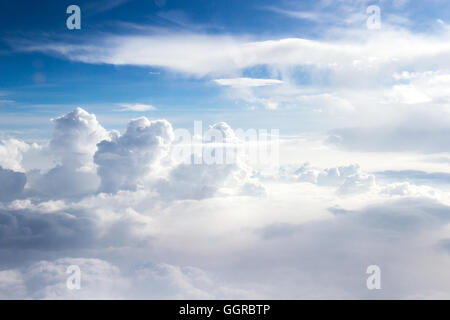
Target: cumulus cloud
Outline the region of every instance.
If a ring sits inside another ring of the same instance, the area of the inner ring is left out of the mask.
[[[205,299],[300,298],[398,298],[432,297],[448,297],[450,257],[447,248],[450,197],[448,191],[438,186],[415,185],[415,182],[446,181],[446,176],[415,172],[386,173],[390,178],[364,171],[358,164],[325,166],[296,162],[306,155],[295,156],[294,164],[281,166],[275,173],[255,169],[238,153],[232,153],[233,163],[195,163],[196,154],[202,161],[205,152],[215,156],[237,149],[246,142],[224,121],[207,127],[204,137],[196,137],[188,163],[171,159],[170,152],[177,144],[172,126],[166,120],[131,119],[124,133],[104,130],[93,115],[78,109],[64,116],[55,125],[55,133],[49,143],[33,150],[50,153],[57,161],[49,171],[26,170],[23,161],[30,153],[8,153],[23,172],[2,168],[0,174],[2,202],[0,206],[0,298],[62,299],[137,298]],[[372,292],[365,289],[366,267],[377,263],[382,269],[382,291]],[[69,290],[66,286],[68,265],[78,265],[82,271],[81,290]],[[325,154],[335,151],[320,146]],[[405,176],[416,177],[405,182]],[[411,277],[418,280],[411,285]]]
[[[24,142],[16,139],[11,138],[7,139],[0,140],[0,164],[3,168],[18,171],[22,171],[24,170],[21,163],[22,162],[23,154],[25,151],[29,150],[30,146]]]
[[[375,179],[374,175],[365,173],[358,172],[348,176],[344,181],[338,188],[337,192],[341,194],[345,194],[359,192],[365,192],[372,189],[375,185]]]
[[[97,143],[108,138],[108,133],[98,122],[95,115],[90,114],[81,108],[76,108],[75,110],[65,115],[51,120],[54,125],[53,135],[50,144],[51,150],[60,157],[61,164],[71,167],[83,167],[92,162],[92,157],[97,148]]]
[[[48,152],[52,157],[56,161],[57,165],[46,172],[30,172],[30,188],[43,196],[55,198],[62,197],[76,197],[88,194],[94,192],[98,189],[100,182],[93,161],[93,157],[97,149],[97,145],[100,141],[109,139],[109,134],[98,122],[95,115],[89,113],[81,108],[76,108],[75,110],[65,115],[51,120],[54,126],[53,130],[53,134],[48,146],[42,148],[41,153]]]
[[[246,178],[248,178],[248,173],[242,168],[235,164],[181,164],[171,171],[168,179],[161,180],[157,186],[157,189],[164,198],[175,199],[202,199],[214,196],[220,189],[227,194],[227,187],[233,191],[237,185],[242,185]]]
[[[182,163],[174,167],[169,173],[168,177],[160,180],[157,184],[157,189],[161,196],[166,199],[202,199],[211,197],[215,195],[243,194],[252,195],[265,195],[264,187],[252,178],[252,169],[245,164],[240,153],[239,147],[243,142],[226,122],[220,122],[208,127],[205,132],[203,137],[199,137],[200,149],[195,148],[190,156],[190,163]]]
[[[297,165],[288,165],[280,167],[278,171],[275,175],[267,175],[261,174],[261,178],[271,180],[273,179],[288,182],[306,182],[316,184],[320,186],[324,186],[335,187],[338,194],[363,193],[372,189],[376,186],[375,177],[373,174],[363,172],[358,164],[354,164],[347,166],[343,166],[323,169],[311,166],[309,163],[305,163],[299,166]]]
[[[121,189],[126,189],[135,190],[145,179],[154,166],[158,166],[160,161],[167,153],[174,136],[172,127],[170,123],[164,120],[150,121],[144,117],[130,121],[125,133],[121,135],[116,131],[112,136],[111,141],[105,140],[98,144],[98,151],[95,153],[94,160],[98,167],[97,171],[101,179],[100,191],[105,192],[116,192]]]
[[[449,193],[434,187],[426,185],[416,185],[409,182],[396,182],[384,186],[380,188],[380,194],[389,196],[391,198],[412,198],[433,199],[441,203],[448,205],[450,204],[450,195]]]

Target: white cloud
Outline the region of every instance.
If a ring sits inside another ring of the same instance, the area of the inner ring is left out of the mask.
[[[51,151],[58,155],[62,165],[72,166],[77,168],[81,167],[85,167],[92,163],[92,157],[97,149],[97,144],[101,141],[109,138],[108,132],[101,126],[97,120],[95,115],[90,114],[81,108],[76,108],[75,110],[65,115],[52,120],[54,126],[53,135],[50,144]]]
[[[25,297],[26,297],[26,287],[25,282],[22,275],[19,271],[15,270],[4,270],[0,272],[0,299],[5,300],[19,299]]]
[[[97,143],[105,139],[110,139],[109,134],[98,122],[95,115],[90,114],[81,108],[76,108],[75,110],[65,115],[52,120],[54,127],[53,134],[48,146],[40,150],[40,153],[49,153],[56,161],[58,165],[45,172],[30,172],[29,179],[30,188],[43,196],[52,198],[65,197],[75,197],[89,194],[96,191],[100,183],[93,161],[93,157],[97,149]]]
[[[21,50],[38,51],[60,54],[72,60],[88,63],[105,63],[119,65],[131,65],[161,67],[194,75],[221,74],[225,75],[258,65],[269,65],[281,68],[287,66],[303,65],[326,69],[344,74],[350,70],[357,71],[353,61],[359,61],[359,68],[373,70],[375,65],[381,72],[384,66],[387,72],[392,66],[404,68],[414,62],[419,66],[432,66],[438,58],[442,68],[449,66],[448,53],[450,47],[447,42],[442,40],[449,35],[431,36],[425,37],[402,30],[392,31],[387,25],[380,33],[374,34],[360,29],[361,37],[351,40],[352,33],[344,33],[337,41],[315,40],[291,38],[262,41],[254,41],[240,38],[216,35],[211,36],[192,34],[167,34],[163,36],[155,35],[135,35],[121,36],[109,35],[102,40],[96,39],[88,44],[47,43],[36,45],[17,45]],[[397,43],[396,47],[390,44]]]
[[[140,112],[151,111],[156,110],[156,107],[152,106],[152,105],[136,103],[133,104],[129,103],[119,103],[121,104],[117,104],[123,108],[119,111],[129,111]]]
[[[23,171],[23,166],[22,168],[21,162],[23,157],[23,153],[29,149],[29,145],[22,141],[15,139],[11,138],[9,139],[0,140],[0,164],[3,168],[18,171]]]
[[[309,106],[313,108],[317,111],[324,111],[332,113],[332,114],[347,113],[354,111],[354,106],[350,102],[345,99],[338,96],[332,94],[324,93],[325,94],[313,95],[306,95],[298,96],[298,101],[305,105]]]
[[[334,2],[323,0],[316,5],[338,10],[320,17],[315,10],[270,8],[287,16],[337,26],[359,26],[350,30],[331,28],[313,40],[304,38],[279,38],[164,32],[153,30],[151,34],[104,34],[75,43],[36,40],[32,43],[15,43],[16,49],[54,54],[70,60],[94,64],[128,65],[165,69],[189,77],[198,77],[221,86],[228,98],[254,110],[260,107],[271,110],[269,120],[287,120],[302,137],[286,138],[281,152],[283,165],[275,174],[255,170],[243,157],[230,164],[182,164],[169,157],[176,144],[172,124],[165,120],[133,119],[123,133],[105,130],[93,115],[80,108],[53,120],[54,132],[50,141],[39,146],[10,138],[0,141],[0,285],[0,298],[70,299],[87,298],[183,298],[187,299],[288,298],[450,298],[450,233],[450,194],[447,181],[448,162],[433,163],[422,154],[434,153],[433,158],[449,159],[450,45],[448,27],[440,20],[441,29],[432,34],[419,34],[395,26],[410,26],[410,19],[382,10],[383,28],[375,32],[362,28],[366,17],[363,10],[370,1]],[[199,143],[201,152],[217,153],[222,148],[243,145],[229,124],[220,121],[207,129],[224,137],[223,143],[208,141]],[[365,289],[366,267],[373,264],[381,266],[383,290],[376,292]],[[65,269],[70,264],[82,267],[82,291],[67,291]],[[146,112],[156,109],[148,104],[122,103],[120,111]],[[160,15],[186,26],[186,18],[175,11]],[[329,131],[328,144],[322,143],[323,133],[308,132],[312,130]],[[412,170],[423,170],[429,179],[418,179]],[[406,0],[395,0],[392,5],[399,9],[408,4]],[[110,6],[102,1],[99,11],[124,2],[118,0]],[[133,25],[138,32],[149,32],[146,26]],[[251,115],[257,123],[274,123]],[[244,77],[258,74],[259,78]]]
[[[35,150],[51,153],[59,160],[46,175],[46,184],[32,183],[16,188],[3,182],[13,201],[0,204],[0,258],[5,267],[0,272],[0,297],[47,299],[134,298],[238,299],[267,298],[414,298],[419,291],[426,297],[448,297],[450,260],[446,239],[450,239],[448,211],[450,197],[445,188],[421,186],[403,182],[400,176],[390,175],[394,182],[375,181],[373,173],[363,171],[359,165],[342,165],[356,159],[372,165],[384,159],[384,155],[345,153],[319,144],[312,147],[321,151],[313,158],[325,166],[299,165],[282,166],[276,175],[256,173],[242,157],[232,164],[180,164],[167,158],[174,141],[172,125],[164,120],[151,121],[144,117],[132,120],[123,134],[105,131],[92,115],[76,109],[57,123],[51,144]],[[383,292],[370,292],[365,288],[366,266],[378,263],[382,269]],[[72,291],[66,289],[66,267],[74,263],[82,269],[82,290]],[[207,128],[221,133],[227,146],[243,143],[228,123],[220,122]],[[293,144],[297,153],[287,153],[282,161],[296,163],[313,155],[305,142]],[[2,169],[16,183],[26,175],[27,180],[34,180],[35,171],[15,172]],[[5,161],[24,169],[19,153],[9,152],[11,159]],[[384,165],[397,163],[406,167],[407,159],[390,156]],[[83,172],[102,181],[100,194],[96,185],[87,179]],[[61,179],[49,193],[50,176]],[[202,144],[205,149],[218,147],[218,142],[209,141]],[[74,159],[65,159],[64,147]],[[80,194],[86,184],[94,187]],[[92,162],[96,161],[86,169],[82,162]]]
[[[289,190],[283,190],[285,198],[270,193],[270,200],[234,198],[227,201],[222,199],[175,203],[159,212],[155,207],[149,207],[153,200],[149,198],[145,203],[134,202],[143,214],[152,214],[152,245],[120,247],[128,242],[116,237],[116,246],[111,257],[102,249],[103,261],[87,258],[68,258],[33,263],[30,267],[2,271],[16,274],[14,286],[20,288],[25,284],[28,293],[23,297],[60,299],[97,298],[117,298],[226,299],[275,298],[415,298],[418,291],[425,297],[448,297],[448,268],[450,260],[446,251],[438,247],[441,241],[448,238],[448,207],[428,199],[406,197],[400,200],[372,203],[350,211],[338,206],[331,207],[332,214],[320,214],[320,208],[324,209],[335,201],[317,194],[317,189],[304,185],[290,185]],[[377,263],[382,269],[383,291],[375,292],[365,289],[366,266]],[[68,291],[65,286],[67,265],[78,264],[82,271],[82,291]],[[117,255],[126,258],[118,264],[107,261],[117,259]],[[13,288],[13,281],[3,282],[3,288]],[[104,206],[96,204],[106,212],[115,205]],[[321,217],[304,219],[307,213]],[[112,251],[111,242],[103,244]],[[129,222],[119,220],[122,227]],[[102,244],[97,241],[88,244]],[[282,187],[278,184],[273,190]]]
[[[168,178],[160,181],[157,186],[157,189],[163,198],[168,199],[202,199],[215,196],[216,194],[223,195],[239,193],[240,191],[239,187],[243,187],[246,194],[253,195],[264,194],[264,187],[259,187],[249,181],[249,173],[243,168],[236,164],[181,164],[172,170]]]
[[[89,258],[71,258],[65,257],[53,261],[43,260],[32,264],[26,268],[14,269],[0,271],[0,297],[4,299],[48,299],[55,300],[68,299],[72,300],[85,299],[121,299],[146,297],[148,299],[226,299],[237,298],[244,299],[258,296],[254,290],[241,288],[221,283],[210,274],[199,268],[187,266],[182,267],[164,263],[160,263],[154,266],[141,266],[125,276],[117,266],[104,260]],[[69,266],[77,266],[81,272],[80,290],[68,290],[66,283],[70,275],[66,272]]]
[[[363,172],[358,164],[323,169],[311,166],[308,162],[301,165],[286,165],[281,167],[275,176],[261,174],[261,178],[269,181],[273,179],[290,183],[297,182],[306,182],[316,184],[320,186],[327,186],[336,188],[337,194],[342,195],[367,192],[373,189],[376,185],[374,175]]]
[[[384,194],[390,197],[395,198],[403,197],[416,198],[425,198],[434,199],[440,202],[450,206],[450,194],[437,188],[426,185],[416,185],[412,183],[408,182],[397,182],[390,184],[386,185],[380,188],[380,194]]]
[[[68,44],[63,42],[15,43],[15,48],[61,55],[65,58],[86,63],[122,65],[163,68],[186,76],[207,78],[224,87],[230,101],[239,103],[247,109],[289,110],[296,114],[288,119],[293,122],[297,116],[320,130],[351,130],[357,125],[373,132],[366,138],[350,137],[359,140],[364,149],[381,151],[396,149],[411,149],[403,134],[419,136],[419,143],[414,147],[423,152],[448,148],[443,138],[448,126],[449,113],[447,105],[450,100],[447,71],[450,67],[450,44],[448,30],[438,30],[425,34],[415,33],[400,27],[394,27],[389,21],[395,19],[392,15],[383,20],[383,28],[375,33],[360,27],[346,30],[333,28],[317,39],[295,38],[280,38],[268,39],[223,35],[181,34],[168,31],[164,33],[117,35],[110,34],[101,39],[91,38],[82,43]],[[368,3],[359,1],[356,9],[341,2],[337,6],[344,15],[337,15],[351,25],[357,17],[356,12]],[[267,79],[242,77],[260,66],[267,70]],[[337,144],[348,148],[356,143],[349,142]],[[374,146],[378,137],[384,147]],[[432,140],[433,148],[421,144]],[[298,74],[304,75],[307,81],[299,80]],[[329,3],[323,3],[327,7],[334,7]],[[397,8],[404,6],[393,4]]]
[[[176,166],[169,172],[168,176],[162,179],[157,183],[156,187],[161,196],[165,199],[200,199],[209,198],[218,195],[222,196],[229,195],[244,194],[252,196],[259,196],[265,194],[264,187],[251,178],[252,172],[251,168],[244,162],[243,155],[239,152],[238,147],[243,143],[228,124],[224,122],[219,122],[207,128],[204,137],[200,137],[199,148],[195,148],[191,154],[189,163],[182,163]],[[197,157],[201,159],[200,163],[195,162]]]
[[[258,296],[254,290],[242,289],[237,286],[231,286],[221,282],[216,279],[210,274],[199,268],[187,266],[181,267],[165,263],[161,263],[156,266],[143,268],[139,269],[137,277],[139,281],[143,281],[147,286],[150,281],[152,286],[157,288],[163,297],[169,299],[226,299],[232,297],[243,299]]]
[[[424,128],[423,123],[431,123],[423,121],[420,127],[415,127],[410,124],[405,123],[395,126],[361,127],[352,127],[332,130],[329,135],[328,140],[329,143],[345,150],[363,151],[394,152],[405,152],[409,151],[414,152],[434,153],[449,152],[448,137],[450,134],[450,130],[437,121],[432,128]]]
[[[393,102],[398,102],[408,104],[413,104],[431,102],[431,98],[417,88],[409,85],[393,85],[391,96],[387,98],[391,100],[392,98]]]
[[[259,87],[272,85],[281,84],[283,83],[283,81],[275,79],[268,79],[246,78],[229,78],[227,79],[216,79],[213,81],[222,86],[238,87]]]
[[[174,138],[174,134],[171,124],[165,120],[149,121],[146,117],[142,117],[129,122],[126,132],[122,136],[117,132],[113,134],[111,141],[105,140],[98,144],[98,150],[95,154],[94,159],[98,167],[97,171],[101,179],[101,185],[100,190],[104,192],[116,192],[121,189],[127,189],[134,190],[145,181],[146,177],[150,172],[154,166],[158,167],[161,159],[167,155],[170,145]]]
[[[123,294],[129,285],[128,281],[121,276],[119,268],[107,262],[97,259],[75,258],[63,258],[53,261],[40,261],[30,266],[23,271],[23,276],[26,280],[27,285],[30,297],[34,299],[113,299],[126,298]],[[67,269],[70,265],[75,265],[79,267],[81,272],[80,290],[68,290],[66,283],[68,278]]]

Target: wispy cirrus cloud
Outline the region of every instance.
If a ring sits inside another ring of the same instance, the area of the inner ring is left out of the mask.
[[[284,82],[283,81],[275,79],[265,79],[251,78],[247,78],[243,77],[245,78],[235,78],[219,79],[215,79],[214,82],[222,86],[237,87],[261,87],[273,85],[281,84]]]
[[[15,103],[15,101],[13,100],[4,99],[0,99],[0,105],[9,105]]]
[[[362,69],[369,71],[378,67],[376,75],[382,70],[388,68],[398,71],[413,63],[421,69],[433,66],[438,60],[441,67],[450,67],[450,41],[443,41],[450,38],[447,32],[425,37],[405,30],[393,30],[386,26],[382,31],[375,33],[362,29],[357,33],[353,31],[340,34],[339,38],[331,40],[313,40],[302,38],[285,38],[266,40],[257,40],[240,36],[189,34],[176,33],[140,35],[133,34],[125,35],[104,35],[100,38],[93,37],[82,43],[67,43],[63,41],[46,41],[32,42],[16,41],[11,43],[15,49],[28,52],[40,52],[59,55],[70,60],[93,64],[130,65],[145,67],[160,67],[198,77],[213,75],[237,75],[246,69],[261,65],[266,65],[281,70],[289,67],[304,66],[328,70],[334,73],[356,73]]]
[[[268,7],[264,7],[264,9],[280,14],[290,17],[300,19],[308,20],[316,22],[318,22],[324,19],[324,14],[322,13],[310,11],[305,11],[289,10],[277,7],[270,6]]]
[[[131,111],[138,112],[153,111],[158,109],[154,106],[149,104],[133,103],[120,103],[117,105],[121,107],[122,108],[117,111]]]

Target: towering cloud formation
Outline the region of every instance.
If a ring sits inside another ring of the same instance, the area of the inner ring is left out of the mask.
[[[121,189],[135,190],[139,183],[143,183],[147,174],[151,171],[152,167],[157,166],[159,162],[168,152],[170,145],[174,138],[173,130],[171,124],[165,120],[150,121],[144,117],[130,121],[125,133],[121,136],[118,132],[114,132],[111,141],[105,140],[98,144],[98,150],[95,155],[94,159],[98,167],[97,173],[101,178],[101,184],[100,191],[104,192],[113,193]]]
[[[251,179],[252,170],[244,163],[238,147],[244,142],[239,139],[231,127],[226,122],[220,122],[210,126],[206,129],[201,141],[197,142],[202,145],[198,150],[194,150],[190,163],[183,163],[178,165],[171,170],[166,178],[159,181],[156,186],[161,198],[170,200],[179,199],[194,199],[198,200],[212,197],[218,194],[225,195],[234,195],[238,194],[253,195],[264,195],[265,191],[263,187]]]
[[[96,191],[100,183],[93,162],[93,156],[97,149],[97,144],[101,141],[109,138],[109,134],[98,122],[95,115],[90,114],[81,108],[76,108],[75,110],[65,115],[52,120],[54,126],[53,135],[49,145],[49,149],[44,151],[50,152],[59,164],[48,172],[39,177],[35,177],[30,185],[39,193],[52,198],[65,197],[76,197],[88,194]]]
[[[74,168],[84,167],[88,164],[92,163],[92,158],[97,149],[97,144],[101,141],[109,138],[108,132],[101,126],[97,120],[95,115],[90,114],[81,108],[76,108],[75,110],[65,115],[52,120],[54,127],[52,139],[50,143],[50,147],[55,154],[59,156],[62,165]]]

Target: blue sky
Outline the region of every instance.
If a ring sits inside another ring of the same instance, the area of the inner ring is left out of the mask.
[[[225,120],[238,127],[277,127],[287,134],[302,131],[332,129],[329,125],[311,117],[309,108],[299,103],[299,107],[275,111],[255,107],[251,103],[238,98],[212,81],[216,78],[231,77],[223,74],[191,74],[159,65],[110,64],[102,62],[90,63],[45,50],[27,50],[19,44],[33,45],[50,42],[70,44],[97,43],[99,39],[115,36],[149,35],[154,36],[195,35],[242,38],[258,41],[297,38],[334,41],[350,30],[365,30],[366,7],[372,3],[381,7],[383,19],[389,19],[388,24],[419,34],[436,31],[436,19],[449,20],[448,2],[439,1],[360,1],[231,1],[116,0],[112,1],[78,1],[82,14],[82,30],[67,30],[65,23],[68,16],[65,11],[71,1],[2,1],[0,5],[0,81],[2,133],[12,134],[32,129],[42,137],[48,137],[50,125],[45,119],[65,113],[79,105],[96,114],[108,127],[124,125],[125,119],[137,115],[133,112],[117,112],[118,104],[143,104],[155,106],[157,110],[142,113],[152,118],[169,118],[175,125],[189,127],[194,119],[212,122]],[[300,87],[330,87],[327,69],[313,75],[311,70],[300,64],[289,66],[289,82]],[[274,72],[271,65],[255,64],[235,71],[232,77],[267,78],[281,79],[286,76],[286,70]],[[29,120],[19,123],[8,121],[18,115]]]

